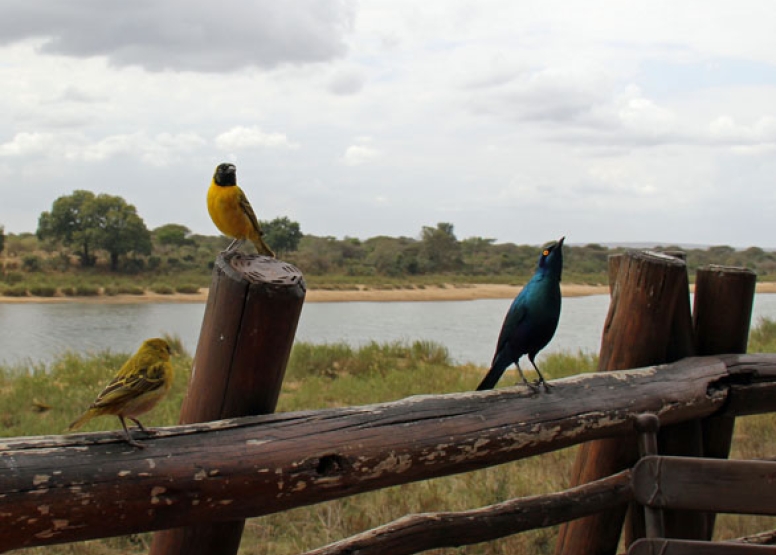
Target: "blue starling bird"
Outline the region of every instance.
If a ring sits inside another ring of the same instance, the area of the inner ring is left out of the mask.
[[[535,363],[536,354],[547,345],[556,331],[561,309],[561,299],[560,284],[563,264],[562,249],[565,237],[544,247],[538,261],[537,268],[532,278],[520,292],[511,305],[504,320],[498,340],[495,354],[489,371],[477,388],[478,391],[492,389],[509,366],[514,363],[521,378],[528,387],[535,388],[525,377],[519,365],[519,358],[526,353],[538,376],[538,383],[549,389],[548,385]]]

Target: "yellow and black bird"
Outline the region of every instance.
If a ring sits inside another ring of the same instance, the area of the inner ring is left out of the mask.
[[[208,191],[207,200],[209,214],[216,227],[224,234],[234,239],[224,252],[228,253],[238,249],[246,240],[250,240],[255,246],[258,253],[274,258],[275,254],[265,242],[262,237],[263,233],[256,216],[247,198],[236,182],[236,168],[234,164],[222,163],[217,166]]]
[[[102,391],[86,411],[69,426],[68,430],[75,430],[93,418],[102,415],[114,415],[119,418],[129,444],[142,449],[144,446],[133,439],[124,419],[129,417],[145,434],[149,433],[137,418],[155,407],[170,389],[173,380],[174,372],[170,360],[171,350],[166,340],[159,338],[152,338],[144,341],[136,353],[125,362],[115,377]]]

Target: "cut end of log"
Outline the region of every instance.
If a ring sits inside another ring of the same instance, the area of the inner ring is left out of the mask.
[[[669,265],[685,266],[685,261],[681,258],[669,253],[647,250],[643,251],[637,251],[629,254],[635,258],[642,260],[659,263],[665,263]]]
[[[717,274],[721,277],[726,276],[752,276],[756,278],[756,272],[748,268],[735,266],[730,266],[711,264],[697,268],[699,273],[704,272],[713,274]]]
[[[231,277],[247,281],[252,284],[265,284],[281,286],[292,286],[301,285],[304,289],[305,285],[302,272],[298,268],[291,264],[278,259],[256,254],[235,253],[226,258],[220,253],[215,263],[228,274],[237,274]]]

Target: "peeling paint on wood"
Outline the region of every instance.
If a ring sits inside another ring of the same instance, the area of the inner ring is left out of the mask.
[[[646,411],[657,413],[666,424],[711,414],[727,404],[729,376],[726,363],[743,372],[737,359],[689,359],[667,368],[624,372],[615,377],[603,374],[553,382],[553,394],[529,399],[520,388],[504,388],[484,394],[426,396],[408,403],[385,403],[378,412],[371,406],[233,419],[214,428],[197,425],[172,427],[148,440],[154,447],[143,452],[117,451],[112,434],[90,434],[82,440],[88,459],[68,445],[54,448],[52,438],[5,440],[10,450],[0,453],[0,549],[10,549],[228,520],[265,514],[374,489],[496,465],[604,437],[616,437],[631,432],[631,416]],[[776,380],[776,355],[760,355],[746,363],[761,370],[758,386]],[[57,527],[47,520],[53,515],[68,515],[68,525]],[[260,435],[272,435],[272,442],[249,443]],[[736,392],[743,400],[748,387],[743,384]],[[107,523],[104,514],[114,515]]]

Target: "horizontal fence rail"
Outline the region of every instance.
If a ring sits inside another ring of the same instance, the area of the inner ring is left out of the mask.
[[[595,513],[607,508],[629,502],[633,499],[630,470],[625,470],[612,476],[556,493],[513,499],[497,504],[466,511],[426,513],[406,516],[390,523],[318,549],[308,551],[302,555],[379,555],[387,553],[394,555],[409,555],[427,550],[448,547],[456,547],[493,540],[524,531],[551,526]]]
[[[776,411],[776,354],[691,358],[672,364],[632,370],[581,375],[553,382],[552,393],[536,395],[521,386],[494,391],[413,397],[396,402],[357,407],[267,415],[160,429],[143,451],[132,448],[111,433],[0,439],[0,550],[68,542],[263,515],[390,486],[474,470],[543,453],[595,439],[633,434],[633,417],[644,412],[656,413],[665,425],[739,409],[747,413]]]

